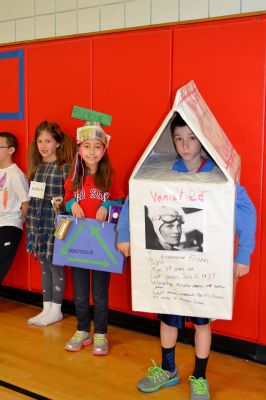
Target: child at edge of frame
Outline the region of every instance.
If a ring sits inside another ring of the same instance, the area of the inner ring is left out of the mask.
[[[116,204],[122,204],[122,200],[124,195],[117,178],[111,166],[107,151],[110,138],[106,133],[99,122],[93,120],[85,122],[84,126],[77,129],[77,153],[68,178],[65,184],[65,195],[66,211],[70,212],[76,218],[92,218],[100,222],[106,221],[108,213],[109,207]],[[108,297],[110,277],[110,272],[74,267],[72,267],[74,291],[74,299],[77,321],[77,330],[65,346],[65,350],[74,352],[79,351],[93,343],[92,350],[92,355],[107,355],[109,351],[109,346],[107,332],[108,326]],[[94,335],[91,334],[91,318],[89,306],[90,292],[90,281],[92,291],[93,307]]]
[[[64,191],[64,183],[68,174],[69,165],[72,161],[74,148],[72,139],[66,134],[61,129],[57,123],[48,121],[43,121],[36,127],[34,138],[30,145],[28,154],[29,160],[29,164],[28,177],[30,181],[30,201],[26,219],[27,235],[27,241],[26,246],[27,252],[32,253],[36,259],[40,261],[42,275],[43,310],[35,316],[28,319],[28,325],[45,326],[54,323],[63,319],[61,308],[64,296],[65,278],[64,267],[52,264],[53,249],[54,243],[55,221],[57,213],[62,212]]]
[[[28,183],[24,174],[18,166],[13,161],[13,156],[18,146],[17,139],[13,133],[7,132],[0,132],[0,284],[1,284],[9,270],[15,257],[21,238],[23,225],[25,221],[29,201],[28,192]]]
[[[189,377],[190,391],[190,400],[210,400],[210,394],[209,385],[206,377],[206,373],[211,345],[211,323],[208,318],[186,317],[177,315],[159,314],[160,326],[161,358],[161,363],[159,367],[152,359],[152,367],[149,368],[147,376],[142,379],[137,383],[137,387],[140,391],[148,393],[156,391],[164,387],[175,385],[180,382],[178,369],[175,362],[175,350],[178,334],[178,329],[183,328],[186,320],[192,322],[195,328],[195,359],[194,370]],[[249,273],[250,257],[254,249],[255,243],[256,217],[256,210],[244,187],[236,184],[236,205],[235,209],[236,219],[236,231],[238,239],[238,246],[234,263],[234,285],[239,278]],[[173,143],[178,157],[172,167],[173,171],[194,173],[211,172],[215,166],[214,160],[203,158],[201,153],[202,145],[189,127],[179,114],[176,113],[170,125],[170,129]],[[118,222],[117,230],[118,234],[117,247],[120,252],[125,256],[130,256],[129,208],[128,197],[127,197]]]

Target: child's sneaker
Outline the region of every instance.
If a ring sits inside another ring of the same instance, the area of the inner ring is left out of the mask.
[[[152,367],[149,367],[147,376],[138,382],[137,387],[140,391],[145,392],[155,392],[163,387],[172,386],[179,383],[179,377],[177,368],[172,372],[163,369],[155,364],[154,360],[151,360],[153,365]]]
[[[207,380],[201,377],[197,379],[193,376],[189,376],[190,388],[190,400],[210,400],[209,387]]]
[[[97,355],[107,355],[108,353],[108,342],[107,335],[105,334],[95,333],[93,339],[93,345],[92,354]]]
[[[74,352],[76,351],[80,351],[82,347],[85,347],[89,345],[93,342],[92,338],[89,332],[83,331],[79,331],[77,330],[73,336],[67,343],[65,346],[65,350]]]

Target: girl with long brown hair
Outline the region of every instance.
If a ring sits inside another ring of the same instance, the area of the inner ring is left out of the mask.
[[[27,251],[39,259],[41,265],[42,271],[43,308],[42,312],[28,320],[29,324],[44,326],[58,321],[62,319],[61,307],[63,299],[65,282],[64,267],[60,266],[56,266],[52,264],[56,211],[60,210],[60,199],[63,207],[64,183],[68,174],[69,166],[73,158],[73,142],[67,135],[63,133],[58,124],[54,122],[44,121],[37,126],[34,137],[29,149],[29,165],[28,176],[31,182],[30,187],[30,201],[26,220],[27,234]],[[56,208],[55,204],[59,204],[59,207]]]

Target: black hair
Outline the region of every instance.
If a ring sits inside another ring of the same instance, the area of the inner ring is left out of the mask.
[[[14,147],[16,149],[17,149],[18,145],[17,139],[13,133],[7,132],[0,132],[0,137],[6,138],[6,141],[9,148]]]
[[[188,126],[186,122],[183,119],[180,114],[176,113],[174,117],[171,122],[170,127],[171,134],[173,137],[173,135],[175,128],[180,127]]]

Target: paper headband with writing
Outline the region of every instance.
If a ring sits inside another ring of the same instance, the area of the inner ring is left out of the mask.
[[[105,133],[101,126],[96,123],[98,122],[93,122],[89,125],[83,126],[84,127],[77,128],[77,137],[76,139],[78,144],[86,140],[91,140],[93,139],[101,141],[107,148],[111,137]]]

